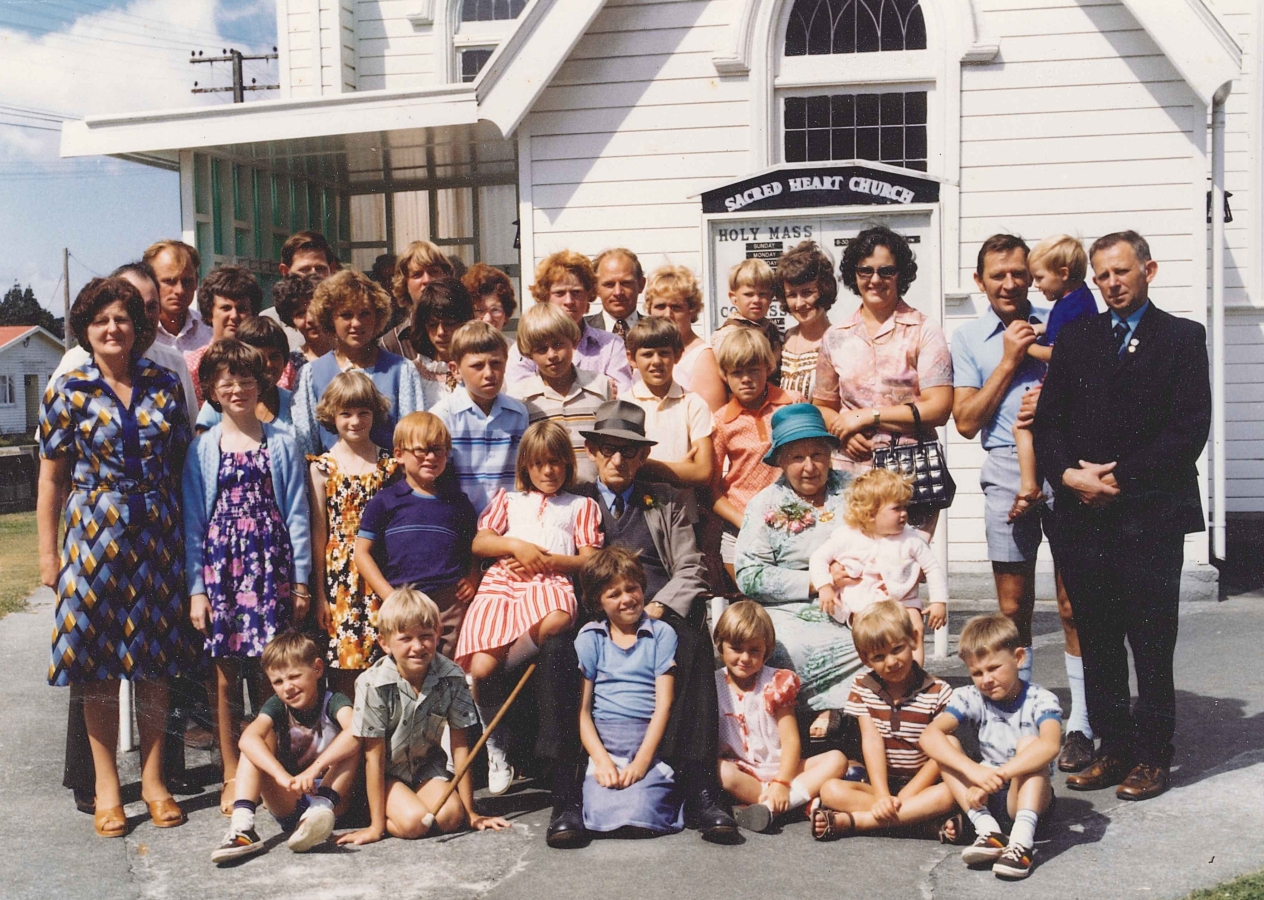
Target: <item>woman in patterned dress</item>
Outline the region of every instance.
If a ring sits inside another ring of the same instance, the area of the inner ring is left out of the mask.
[[[842,458],[835,458],[842,468],[858,475],[872,466],[873,449],[894,443],[914,443],[913,413],[907,404],[916,404],[925,434],[946,423],[951,413],[953,396],[952,358],[941,326],[902,300],[916,277],[917,265],[906,239],[882,225],[862,231],[846,248],[840,267],[840,278],[847,288],[861,297],[860,306],[850,318],[830,328],[822,341],[812,401],[822,409],[829,430],[841,440]],[[938,514],[933,511],[910,523],[928,535],[933,533]]]
[[[40,426],[41,462],[38,503],[41,581],[58,592],[48,683],[75,686],[84,696],[84,712],[95,771],[95,829],[103,837],[122,837],[127,831],[116,761],[119,679],[135,680],[141,747],[141,794],[157,827],[182,825],[185,817],[164,783],[161,759],[168,702],[167,681],[190,662],[190,646],[180,626],[186,620],[183,530],[178,507],[178,475],[192,435],[183,390],[176,376],[142,356],[155,334],[138,290],[124,279],[91,280],[77,296],[68,323],[80,344],[92,352],[91,360],[53,381],[43,399]],[[57,545],[58,528],[64,518],[66,531],[60,554]]]
[[[801,393],[806,398],[812,397],[821,342],[829,326],[828,312],[837,298],[837,283],[833,273],[833,261],[812,241],[804,241],[782,255],[776,266],[774,287],[778,298],[797,324],[786,331],[781,363],[781,388]]]
[[[363,373],[350,372],[334,377],[316,410],[323,426],[336,430],[340,438],[331,450],[319,456],[309,456],[313,519],[314,605],[317,624],[329,637],[326,654],[332,689],[353,697],[355,678],[383,655],[377,641],[376,616],[382,600],[370,589],[354,564],[354,549],[362,514],[369,500],[394,477],[398,463],[389,451],[374,444],[369,436],[373,422],[387,413],[388,402]]]

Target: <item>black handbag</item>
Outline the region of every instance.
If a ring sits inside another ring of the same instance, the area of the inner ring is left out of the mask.
[[[937,439],[926,440],[923,436],[920,415],[915,403],[907,403],[913,414],[916,445],[892,445],[875,450],[873,456],[873,467],[888,469],[903,475],[912,482],[914,492],[909,504],[910,508],[921,510],[937,510],[949,508],[955,496],[956,484],[948,469],[943,448]]]

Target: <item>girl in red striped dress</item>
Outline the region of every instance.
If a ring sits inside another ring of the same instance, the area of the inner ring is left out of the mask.
[[[602,544],[599,509],[595,501],[566,492],[574,483],[576,461],[567,430],[555,421],[543,420],[529,427],[520,442],[516,468],[516,492],[499,491],[481,517],[472,548],[476,556],[498,559],[486,573],[469,608],[457,643],[456,662],[472,675],[475,702],[484,725],[496,714],[506,686],[493,677],[501,668],[514,669],[533,658],[544,641],[570,627],[578,610],[570,578]],[[493,732],[486,745],[489,759],[489,792],[504,793],[514,778],[508,759],[508,732],[503,729]]]

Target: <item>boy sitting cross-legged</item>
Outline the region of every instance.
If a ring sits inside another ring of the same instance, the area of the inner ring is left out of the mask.
[[[236,794],[229,833],[224,843],[212,853],[212,861],[219,865],[261,852],[266,846],[254,828],[255,811],[261,797],[284,831],[291,832],[287,844],[293,852],[305,852],[328,839],[333,829],[336,815],[344,810],[360,762],[360,745],[352,731],[352,702],[345,696],[323,688],[324,663],[320,649],[308,635],[289,630],[276,637],[264,648],[260,665],[275,691],[240,737],[241,756],[235,782]]]
[[[930,722],[943,712],[954,692],[945,681],[927,674],[914,659],[913,649],[917,634],[903,607],[891,600],[871,604],[852,618],[852,634],[859,657],[872,671],[860,673],[853,682],[845,711],[859,721],[863,759],[870,783],[833,779],[821,787],[821,806],[812,810],[813,836],[820,840],[943,818],[957,808],[949,788],[940,780],[940,769],[919,746],[919,739]],[[940,830],[941,841],[956,842],[965,831],[960,817],[948,819]]]
[[[1050,778],[1061,743],[1061,714],[1059,700],[1050,692],[1018,677],[1025,654],[1015,624],[1001,613],[969,619],[959,638],[959,655],[969,669],[974,684],[955,692],[946,709],[924,730],[920,744],[927,754],[939,763],[944,780],[972,822],[979,837],[961,853],[968,866],[988,864],[999,878],[1025,878],[1030,872],[1038,816],[1050,808],[1054,798]],[[952,734],[963,721],[976,725],[982,762],[971,761]]]
[[[363,740],[365,756],[365,789],[370,812],[370,827],[339,836],[338,844],[368,844],[386,837],[415,838],[426,835],[425,816],[433,813],[438,832],[454,832],[467,824],[477,830],[510,828],[504,818],[480,816],[475,812],[471,782],[467,772],[454,794],[438,809],[439,801],[450,778],[441,740],[445,724],[450,727],[453,762],[458,769],[464,764],[469,748],[466,730],[478,720],[463,670],[436,652],[439,635],[439,610],[426,595],[412,588],[400,588],[389,595],[378,612],[378,639],[386,655],[357,679],[352,732]]]

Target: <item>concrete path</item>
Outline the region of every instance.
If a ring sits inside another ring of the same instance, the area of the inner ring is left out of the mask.
[[[410,843],[401,841],[294,856],[278,840],[268,853],[227,870],[211,866],[208,855],[226,830],[214,791],[183,801],[191,822],[175,830],[153,829],[140,802],[127,806],[134,830],[124,841],[96,838],[89,817],[77,812],[60,782],[67,692],[45,685],[52,593],[40,590],[28,610],[0,620],[0,824],[6,860],[0,875],[0,896],[8,900],[31,898],[249,898],[253,900],[333,898],[561,898],[599,896],[604,900],[674,898],[737,898],[1027,897],[1057,899],[1112,897],[1172,898],[1264,866],[1264,680],[1264,595],[1184,606],[1177,655],[1179,719],[1173,789],[1161,798],[1138,804],[1119,803],[1111,791],[1074,795],[1058,785],[1059,811],[1038,851],[1036,871],[1025,883],[1009,884],[962,866],[955,850],[929,841],[861,837],[826,845],[813,843],[807,822],[795,822],[776,835],[749,835],[741,847],[705,845],[693,832],[651,841],[597,841],[581,851],[555,852],[544,846],[547,797],[528,788],[483,803],[515,821],[512,833],[468,834]],[[1036,679],[1067,700],[1056,614],[1044,603],[1037,617]],[[961,664],[943,660],[929,666],[956,685],[967,681]],[[260,831],[266,839],[279,836],[275,824],[261,811]],[[122,770],[135,781],[136,753],[121,754]],[[954,608],[963,614],[988,605],[963,601]]]

